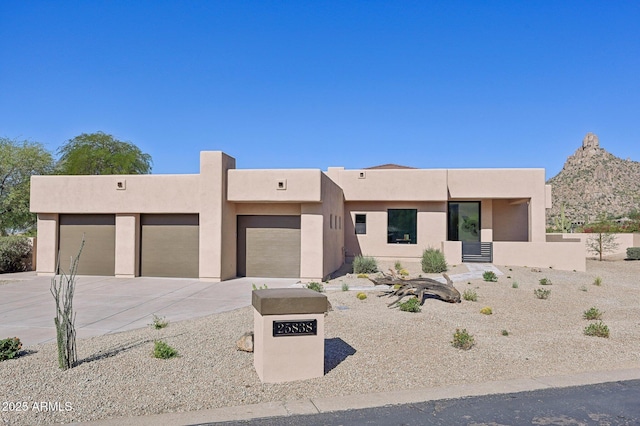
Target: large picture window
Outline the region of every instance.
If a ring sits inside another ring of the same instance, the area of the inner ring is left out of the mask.
[[[417,244],[417,209],[388,209],[388,244]]]

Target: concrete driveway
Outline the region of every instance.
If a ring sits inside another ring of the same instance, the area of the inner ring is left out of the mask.
[[[299,279],[261,278],[241,278],[217,283],[190,279],[137,277],[132,279],[100,276],[78,276],[74,300],[77,336],[81,338],[119,332],[148,326],[152,321],[152,314],[165,317],[172,322],[201,317],[250,305],[252,284],[259,286],[265,284],[270,288],[292,287]],[[19,336],[24,346],[55,341],[55,303],[50,291],[52,277],[38,277],[32,272],[0,275],[0,338]]]

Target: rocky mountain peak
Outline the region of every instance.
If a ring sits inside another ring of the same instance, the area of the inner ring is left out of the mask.
[[[634,209],[640,210],[640,162],[624,160],[613,155],[600,147],[598,135],[592,133],[587,133],[583,140],[581,145],[572,156],[568,157],[561,172],[547,182],[552,185],[552,196],[553,208],[547,212],[547,221],[550,225],[555,218],[559,216],[561,207],[565,205],[565,216],[572,221],[593,221],[602,213],[618,216],[626,214]]]

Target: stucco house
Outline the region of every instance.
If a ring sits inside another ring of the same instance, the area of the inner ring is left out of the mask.
[[[459,264],[464,261],[485,261],[503,265],[536,266],[585,271],[584,243],[572,241],[545,241],[545,209],[551,207],[551,188],[545,184],[544,169],[416,169],[390,165],[358,170],[331,167],[326,172],[314,169],[243,170],[235,168],[235,159],[219,151],[200,152],[200,174],[166,175],[35,176],[31,179],[31,210],[38,216],[37,273],[43,275],[54,275],[60,257],[60,268],[67,270],[71,256],[76,254],[84,234],[85,242],[78,273],[88,275],[190,277],[211,280],[225,280],[239,276],[274,277],[296,277],[306,281],[323,279],[359,254],[390,260],[419,259],[426,247],[442,249],[449,264]]]

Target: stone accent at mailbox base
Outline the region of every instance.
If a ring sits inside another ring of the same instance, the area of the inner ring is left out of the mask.
[[[254,308],[254,366],[261,381],[267,383],[276,383],[322,377],[324,373],[324,314],[262,315]],[[274,321],[305,321],[308,320],[317,320],[317,335],[287,336],[273,337],[273,327]]]

